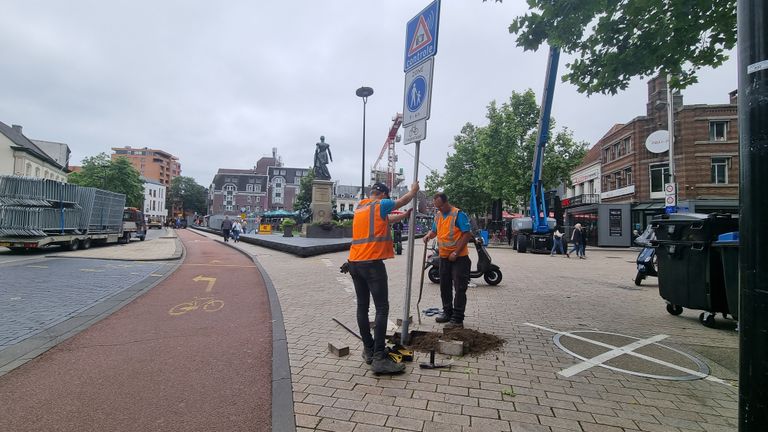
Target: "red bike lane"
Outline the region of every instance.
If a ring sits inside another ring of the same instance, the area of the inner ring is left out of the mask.
[[[186,255],[180,267],[165,280],[117,312],[17,369],[0,378],[0,431],[266,431],[271,430],[272,327],[268,296],[263,278],[251,259],[241,253],[218,242],[184,230],[177,230],[186,250]]]

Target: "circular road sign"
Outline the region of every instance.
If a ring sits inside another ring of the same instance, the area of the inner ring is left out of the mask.
[[[423,104],[427,97],[427,81],[423,75],[419,75],[413,79],[406,93],[407,100],[406,100],[408,111],[413,112],[418,111]]]

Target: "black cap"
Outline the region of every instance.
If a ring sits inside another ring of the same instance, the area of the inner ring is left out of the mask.
[[[385,195],[389,195],[389,189],[385,184],[378,182],[371,187],[371,190],[375,190],[380,192]]]

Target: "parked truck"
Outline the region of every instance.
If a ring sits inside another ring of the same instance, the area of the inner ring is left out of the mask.
[[[14,176],[0,176],[0,246],[16,250],[36,249],[55,245],[59,245],[69,250],[86,249],[93,245],[115,243],[127,243],[134,236],[143,241],[147,233],[143,214],[135,208],[125,208],[125,195],[99,189],[58,182],[53,180]]]

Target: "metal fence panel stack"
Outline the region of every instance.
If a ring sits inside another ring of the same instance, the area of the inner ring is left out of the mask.
[[[41,236],[51,234],[102,232],[118,232],[122,225],[122,215],[125,202],[125,195],[93,188],[88,188],[47,179],[43,179],[15,176],[0,176],[0,236]]]

